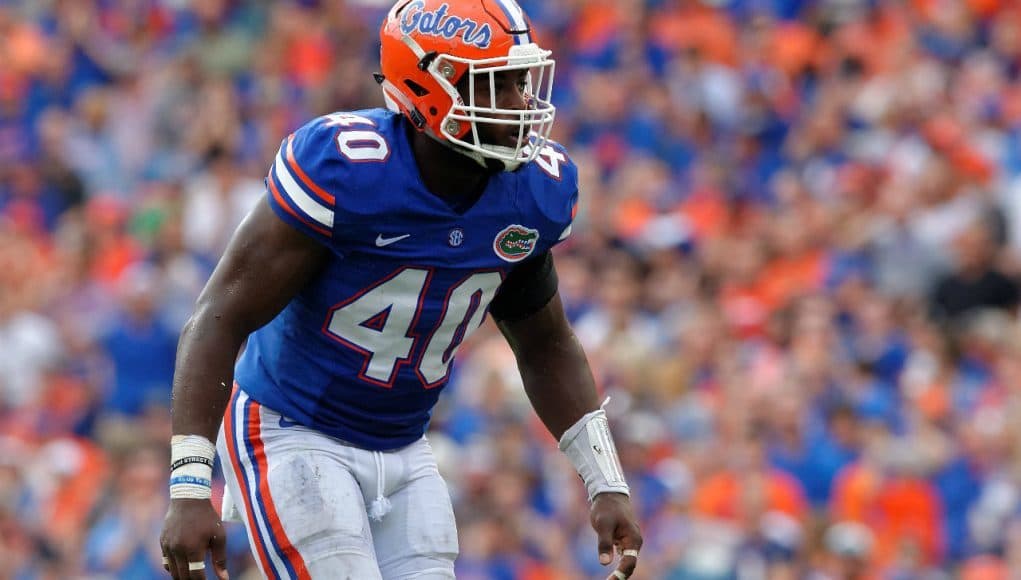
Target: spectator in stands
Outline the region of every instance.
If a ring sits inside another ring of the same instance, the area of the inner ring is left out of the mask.
[[[166,450],[159,447],[143,445],[126,453],[115,469],[111,493],[103,500],[96,516],[96,522],[85,542],[84,555],[86,570],[91,573],[107,575],[126,580],[138,578],[154,578],[162,574],[162,558],[158,543],[160,531],[167,504],[162,489],[169,472],[164,461]]]
[[[945,322],[955,322],[962,315],[980,308],[995,308],[1013,311],[1019,302],[1019,288],[1017,282],[1000,271],[995,262],[997,249],[988,224],[984,222],[975,222],[965,229],[954,239],[956,259],[955,270],[937,283],[932,299],[933,314]]]
[[[127,270],[117,284],[122,306],[115,315],[103,342],[112,362],[113,372],[113,383],[105,401],[106,407],[112,414],[138,418],[149,405],[167,406],[166,393],[173,376],[173,365],[176,349],[176,331],[167,328],[160,315],[160,273],[147,264],[138,264]]]

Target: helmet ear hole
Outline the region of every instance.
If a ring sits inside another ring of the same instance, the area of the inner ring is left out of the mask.
[[[403,82],[417,97],[421,97],[425,96],[429,94],[429,92],[426,88],[414,81],[406,78]]]

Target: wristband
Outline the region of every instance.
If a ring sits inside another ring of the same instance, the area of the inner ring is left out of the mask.
[[[609,398],[598,409],[585,415],[564,433],[559,442],[559,448],[567,455],[585,484],[590,503],[598,493],[610,492],[630,495],[604,410]]]
[[[173,490],[174,485],[185,484],[189,484],[198,485],[204,487],[211,487],[211,480],[209,479],[186,475],[177,475],[170,478],[170,485]]]
[[[211,484],[213,459],[215,455],[215,447],[207,438],[197,435],[174,435],[171,441],[171,475],[169,485],[170,499],[209,499],[211,495]]]
[[[176,460],[171,463],[171,470],[173,471],[187,464],[194,463],[202,463],[212,468],[213,464],[213,460],[202,456],[189,456]]]

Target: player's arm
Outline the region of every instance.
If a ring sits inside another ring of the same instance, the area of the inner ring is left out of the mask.
[[[249,334],[271,321],[322,268],[330,252],[326,247],[279,219],[264,200],[254,208],[239,227],[197,301],[195,310],[183,329],[178,348],[173,388],[173,433],[178,434],[196,434],[215,440],[231,390],[235,360],[244,341]]]
[[[551,253],[547,253],[518,265],[508,276],[489,309],[515,354],[527,394],[538,415],[551,433],[558,439],[583,416],[600,407],[592,375],[583,350],[567,321],[557,290],[557,278]]]
[[[610,578],[628,578],[634,570],[642,541],[637,521],[630,503],[629,493],[604,413],[599,404],[592,374],[583,349],[568,322],[557,289],[557,277],[551,253],[546,253],[521,264],[510,273],[490,307],[490,311],[514,352],[527,395],[538,415],[548,429],[560,442],[560,447],[569,457],[585,483],[592,504],[591,513],[592,524],[599,536],[600,561],[605,565],[612,561],[613,545],[628,551]]]
[[[225,577],[227,571],[220,567],[224,559],[224,534],[202,477],[208,470],[202,457],[211,458],[216,437],[232,387],[235,360],[244,341],[250,333],[272,320],[313,276],[320,271],[328,255],[326,247],[281,220],[265,201],[259,203],[239,227],[197,301],[195,311],[183,329],[178,348],[173,386],[172,409],[174,462],[193,461],[175,469],[171,481],[172,499],[161,539],[161,548],[173,578],[205,578],[204,570],[189,570],[189,563],[203,562],[207,550],[212,550],[218,576]],[[198,475],[188,475],[188,469],[194,469]]]

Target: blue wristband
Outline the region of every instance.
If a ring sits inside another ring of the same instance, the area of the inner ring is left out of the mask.
[[[211,480],[209,479],[186,475],[181,475],[179,476],[175,476],[170,479],[170,485],[171,487],[182,484],[190,484],[203,486],[211,489]]]

